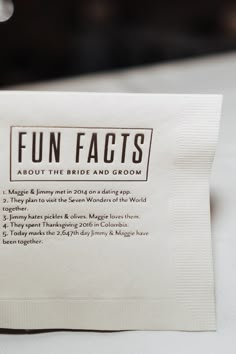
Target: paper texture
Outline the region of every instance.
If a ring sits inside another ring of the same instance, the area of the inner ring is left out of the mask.
[[[209,176],[216,146],[221,106],[221,95],[113,94],[0,92],[0,100],[1,226],[0,261],[0,328],[31,329],[59,328],[104,330],[149,329],[158,330],[216,330],[210,223],[209,188]]]

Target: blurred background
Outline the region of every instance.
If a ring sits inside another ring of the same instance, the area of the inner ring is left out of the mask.
[[[236,1],[228,0],[200,0],[196,1],[186,0],[143,0],[14,0],[15,10],[13,17],[9,21],[0,23],[0,87],[19,84],[52,79],[138,66],[229,51],[236,49]]]

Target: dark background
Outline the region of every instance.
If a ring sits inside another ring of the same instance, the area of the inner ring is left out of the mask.
[[[236,1],[222,0],[199,0],[194,2],[190,0],[142,1],[136,0],[14,0],[15,8],[15,13],[9,21],[0,24],[0,87],[8,85],[69,76],[136,66],[147,64],[228,51],[236,48]]]

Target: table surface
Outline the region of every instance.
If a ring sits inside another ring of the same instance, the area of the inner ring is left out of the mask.
[[[202,59],[182,61],[159,65],[148,66],[130,70],[50,82],[18,87],[18,89],[39,90],[55,90],[78,91],[179,93],[224,93],[223,113],[218,146],[211,179],[211,197],[213,252],[214,256],[216,287],[217,317],[217,332],[179,332],[133,331],[107,333],[89,332],[55,332],[25,335],[0,334],[0,354],[7,354],[40,354],[82,353],[87,354],[93,353],[112,354],[139,354],[143,353],[180,354],[216,354],[221,353],[236,354],[236,277],[234,273],[236,269],[235,201],[236,197],[236,163],[235,159],[236,153],[236,53],[214,57],[210,57]]]

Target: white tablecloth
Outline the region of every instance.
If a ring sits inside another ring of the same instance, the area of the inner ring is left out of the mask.
[[[150,354],[154,353],[169,354],[236,354],[236,225],[236,211],[235,207],[236,191],[236,54],[230,54],[198,60],[191,60],[162,65],[147,66],[142,68],[102,75],[97,75],[54,82],[21,87],[20,89],[49,90],[104,91],[177,93],[224,93],[223,114],[219,142],[211,180],[212,227],[213,235],[213,248],[215,267],[217,314],[217,332],[190,333],[184,332],[146,332],[136,331],[112,333],[80,332],[57,332],[26,335],[14,335],[4,334],[0,335],[0,354],[42,354],[80,353],[87,354],[95,353],[100,354]]]

